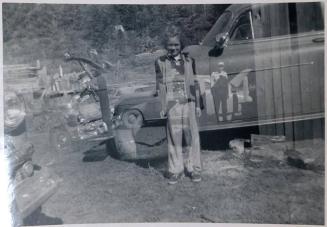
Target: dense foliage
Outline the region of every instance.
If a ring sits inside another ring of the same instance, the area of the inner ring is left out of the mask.
[[[90,48],[94,48],[100,53],[105,55],[107,59],[115,61],[119,58],[145,52],[151,52],[161,48],[161,42],[160,38],[165,26],[172,24],[180,26],[184,33],[188,44],[197,44],[208,31],[227,5],[100,5],[24,4],[4,3],[3,8],[3,22],[4,56],[5,63],[27,63],[36,59],[41,59],[54,61],[61,58],[66,50],[76,53],[86,53]],[[114,28],[118,25],[122,25],[124,33]]]

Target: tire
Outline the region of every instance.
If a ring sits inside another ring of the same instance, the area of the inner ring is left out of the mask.
[[[142,113],[138,110],[134,109],[132,109],[125,112],[122,117],[123,126],[129,129],[132,129],[137,131],[142,127],[143,123],[143,117]]]

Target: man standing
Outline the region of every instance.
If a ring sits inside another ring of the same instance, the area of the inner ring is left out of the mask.
[[[211,77],[211,89],[214,101],[217,119],[218,122],[222,120],[224,121],[226,120],[227,110],[227,100],[229,95],[228,86],[228,78],[227,74],[224,70],[224,63],[219,61],[218,66],[218,71],[216,72],[212,72]],[[220,116],[220,107],[221,105],[222,118],[218,116]]]
[[[200,95],[199,86],[196,80],[195,73],[195,64],[194,59],[190,58],[187,54],[181,52],[183,45],[180,31],[177,27],[171,26],[166,29],[164,40],[164,44],[167,51],[167,54],[158,58],[155,62],[157,92],[160,96],[161,102],[161,117],[167,116],[167,122],[168,158],[169,184],[175,184],[185,173],[192,178],[193,183],[201,181],[201,176],[200,145],[198,128],[197,123],[197,116],[201,116],[200,101]]]

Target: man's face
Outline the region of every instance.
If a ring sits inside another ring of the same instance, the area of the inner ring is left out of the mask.
[[[221,66],[218,67],[218,71],[221,72],[224,70],[224,66],[219,65]]]
[[[167,44],[167,48],[166,46],[169,55],[174,57],[178,55],[179,53],[180,55],[181,49],[181,43],[178,37],[176,36],[177,37],[172,37],[168,39]]]

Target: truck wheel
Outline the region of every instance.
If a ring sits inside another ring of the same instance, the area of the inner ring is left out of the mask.
[[[134,129],[134,133],[135,132],[142,127],[143,123],[143,117],[140,111],[135,109],[132,109],[125,112],[122,117],[122,121],[124,126],[125,127],[129,129]]]

